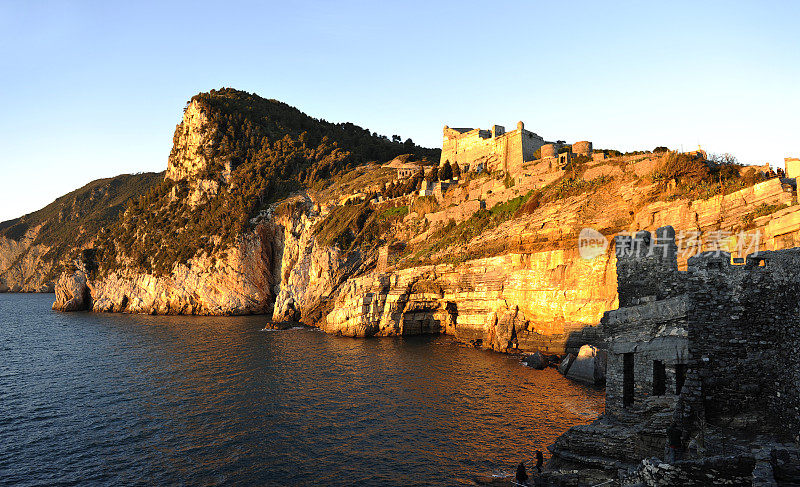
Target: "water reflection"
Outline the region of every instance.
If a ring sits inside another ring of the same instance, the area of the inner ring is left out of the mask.
[[[602,393],[567,381],[552,371],[537,371],[520,366],[516,359],[459,346],[445,337],[361,340],[332,337],[313,330],[262,332],[264,317],[221,318],[75,314],[49,312],[50,296],[0,295],[0,405],[0,443],[8,446],[0,455],[0,483],[163,483],[216,484],[418,485],[468,483],[473,475],[509,467],[543,448],[570,425],[589,421],[603,410]]]

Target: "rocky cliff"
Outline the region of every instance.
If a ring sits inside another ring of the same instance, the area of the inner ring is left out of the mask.
[[[15,219],[0,223],[0,292],[54,292],[54,283],[60,273],[69,268],[78,251],[92,242],[102,227],[113,222],[131,199],[138,198],[164,177],[162,173],[129,174],[93,181],[79,189],[61,197],[42,209]]]
[[[336,334],[361,337],[445,332],[464,342],[500,350],[540,350],[558,353],[597,341],[600,316],[617,306],[616,263],[612,248],[603,245],[590,259],[581,257],[578,247],[580,229],[592,228],[607,236],[622,231],[653,230],[667,220],[693,238],[722,237],[721,245],[730,251],[743,243],[742,232],[760,232],[762,248],[773,249],[789,245],[800,230],[800,220],[793,184],[742,166],[717,164],[692,156],[647,153],[578,160],[563,168],[546,160],[528,161],[516,174],[465,174],[461,179],[420,191],[421,175],[399,180],[396,170],[379,165],[408,150],[430,174],[433,158],[425,149],[389,141],[350,124],[335,124],[313,119],[282,103],[227,89],[192,98],[176,131],[165,179],[121,214],[118,221],[100,231],[89,258],[74,260],[76,271],[64,273],[56,288],[55,309],[148,313],[211,314],[266,313],[274,320],[300,320]],[[705,250],[711,242],[697,240]]]

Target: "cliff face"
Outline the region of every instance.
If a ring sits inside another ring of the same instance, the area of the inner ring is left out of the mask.
[[[266,314],[276,321],[302,321],[332,333],[355,337],[447,333],[464,342],[499,350],[539,350],[557,353],[598,341],[603,312],[617,307],[616,261],[610,245],[588,260],[578,254],[578,232],[585,227],[601,230],[607,238],[620,231],[653,230],[667,221],[679,231],[727,237],[745,230],[762,233],[761,249],[789,247],[800,232],[800,214],[792,188],[780,180],[726,175],[734,189],[719,188],[719,195],[701,198],[682,192],[669,165],[698,163],[651,154],[586,161],[562,169],[544,160],[526,163],[515,176],[471,174],[446,189],[420,198],[412,180],[397,180],[396,171],[365,162],[404,149],[351,126],[315,120],[279,103],[231,91],[192,99],[176,129],[165,180],[121,215],[119,222],[97,237],[97,260],[74,260],[77,271],[65,273],[56,286],[55,309],[170,314]],[[377,251],[399,241],[404,249],[390,256]],[[19,244],[0,241],[12,262]],[[735,238],[724,241],[730,251],[743,242]]]
[[[112,222],[130,199],[140,196],[161,179],[162,174],[140,173],[93,181],[81,188],[59,198],[40,210],[13,220],[0,223],[0,292],[53,292],[55,281],[60,273],[69,267],[77,252],[92,241],[103,226]]]
[[[553,250],[524,254],[512,254],[469,261],[462,264],[415,267],[387,274],[380,273],[349,280],[334,305],[323,326],[325,331],[350,336],[378,336],[429,333],[448,333],[463,341],[499,350],[513,348],[542,350],[560,354],[570,339],[579,345],[595,339],[594,326],[599,322],[603,312],[616,306],[616,281],[613,256],[607,254],[590,261],[584,261],[577,256],[577,250]]]
[[[74,275],[66,274],[61,277],[56,286],[56,300],[52,308],[64,311],[83,309],[99,312],[122,312],[156,314],[234,315],[267,313],[271,310],[273,298],[273,233],[267,226],[259,226],[254,233],[244,237],[239,245],[231,249],[225,260],[213,260],[207,256],[194,259],[186,265],[178,265],[170,276],[158,276],[123,269],[105,276],[93,278],[91,272],[80,270]]]
[[[53,263],[45,261],[41,258],[50,249],[42,244],[36,244],[36,237],[41,229],[41,225],[26,231],[18,240],[0,236],[0,292],[53,292],[53,282],[48,279]]]
[[[118,221],[102,230],[91,247],[94,251],[88,260],[75,258],[69,263],[79,270],[66,272],[59,281],[54,309],[170,314],[275,314],[276,319],[307,319],[314,314],[322,296],[327,296],[362,263],[360,253],[317,244],[312,227],[319,219],[320,209],[301,188],[310,181],[320,182],[369,157],[392,157],[404,150],[431,152],[410,144],[392,142],[351,124],[336,124],[314,119],[285,104],[233,90],[199,94],[189,102],[175,131],[165,179],[150,191],[130,204]]]

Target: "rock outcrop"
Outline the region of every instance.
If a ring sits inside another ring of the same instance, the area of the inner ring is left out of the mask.
[[[614,305],[616,285],[612,255],[605,255],[590,262],[581,261],[571,250],[554,250],[525,255],[514,254],[470,261],[460,265],[446,265],[415,267],[386,274],[374,274],[348,280],[322,325],[326,331],[349,336],[379,336],[445,332],[464,342],[475,343],[500,351],[525,350],[540,350],[561,354],[571,337],[579,345],[592,340],[593,328],[605,310]]]
[[[66,273],[61,276],[56,285],[55,301],[52,307],[56,310],[63,311],[82,311],[91,309],[91,295],[87,283],[85,271],[79,270],[71,274]]]
[[[54,292],[54,282],[49,276],[54,264],[51,260],[44,258],[50,247],[40,243],[36,243],[36,239],[42,227],[41,224],[29,229],[17,241],[0,235],[0,292]]]
[[[207,255],[193,259],[185,265],[177,265],[169,276],[159,276],[134,272],[124,268],[101,277],[87,278],[84,270],[62,276],[56,287],[56,301],[52,307],[57,310],[70,311],[78,309],[88,309],[98,312],[121,312],[155,314],[235,315],[272,313],[275,262],[273,250],[274,230],[267,226],[259,226],[253,233],[243,237],[238,245],[228,250],[226,259],[214,259]],[[78,296],[87,296],[82,301]]]
[[[578,355],[574,359],[564,375],[567,377],[582,382],[593,384],[600,384],[604,383],[605,379],[607,359],[605,351],[591,345],[585,345],[580,348]]]

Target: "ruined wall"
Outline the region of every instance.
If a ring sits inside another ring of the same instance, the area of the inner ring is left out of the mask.
[[[724,252],[706,252],[688,259],[688,271],[678,271],[675,253],[674,231],[670,226],[657,229],[657,238],[652,241],[648,232],[639,232],[634,238],[623,236],[616,237],[617,274],[620,308],[604,314],[603,327],[609,348],[606,410],[612,416],[651,397],[657,389],[667,398],[672,397],[677,418],[688,419],[683,425],[690,430],[699,416],[713,423],[733,416],[750,417],[754,427],[764,427],[773,431],[790,431],[792,437],[800,438],[800,318],[800,249],[761,252],[748,257],[745,265],[732,265],[731,254]],[[681,403],[676,403],[679,382],[684,382]],[[625,393],[626,373],[629,384],[632,373],[634,386]],[[660,370],[658,380],[653,376]]]
[[[764,252],[748,257],[746,265],[731,265],[729,255],[715,256],[708,253],[690,259],[688,295],[690,306],[689,338],[691,355],[702,383],[702,405],[707,419],[713,421],[726,417],[750,413],[754,414],[755,428],[769,422],[777,431],[788,432],[793,438],[800,438],[800,360],[796,357],[800,351],[800,320],[798,316],[800,297],[800,248],[771,252]]]
[[[544,144],[544,140],[536,134],[521,128],[509,132],[495,131],[498,135],[493,137],[493,132],[477,129],[452,129],[445,126],[443,133],[443,141],[441,162],[458,163],[462,168],[468,167],[473,171],[478,162],[488,163],[490,171],[503,170],[513,173],[519,172],[524,161],[533,160],[533,153]]]
[[[608,349],[606,397],[606,412],[612,416],[622,414],[624,409],[646,401],[651,397],[662,396],[668,406],[674,407],[679,392],[678,387],[683,380],[685,369],[677,370],[688,362],[687,317],[687,304],[684,294],[684,278],[677,266],[675,235],[673,227],[661,227],[656,232],[656,239],[652,239],[649,232],[639,232],[635,237],[619,236],[614,240],[617,260],[617,277],[620,308],[605,313],[602,323]],[[625,396],[625,373],[633,386]],[[661,372],[659,379],[655,378],[657,367]]]

